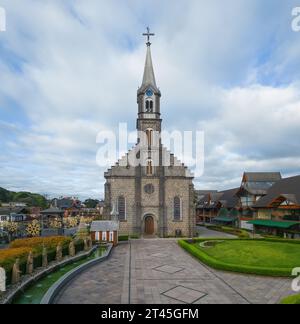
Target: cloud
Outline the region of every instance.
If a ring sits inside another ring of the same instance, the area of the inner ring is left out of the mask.
[[[243,170],[279,170],[287,175],[299,173],[299,129],[299,57],[300,51],[299,34],[291,32],[291,9],[296,1],[267,1],[231,0],[223,4],[218,1],[158,1],[144,2],[132,0],[126,2],[97,0],[71,1],[46,0],[41,2],[33,1],[2,0],[2,5],[7,10],[7,31],[0,34],[0,147],[3,154],[0,160],[0,185],[11,189],[44,192],[52,195],[76,194],[82,197],[103,197],[103,170],[96,166],[96,136],[99,130],[116,129],[119,122],[128,122],[130,131],[134,130],[137,112],[136,91],[141,82],[145,53],[145,47],[140,35],[148,23],[157,34],[153,41],[152,51],[157,81],[161,88],[163,125],[168,130],[204,130],[206,139],[205,175],[196,181],[198,187],[224,188],[238,185]]]

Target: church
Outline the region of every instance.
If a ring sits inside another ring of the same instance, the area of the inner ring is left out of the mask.
[[[152,62],[150,36],[154,36],[148,28],[147,33],[143,34],[148,40],[146,44],[147,48],[143,79],[142,83],[137,93],[138,114],[137,123],[137,145],[132,149],[104,174],[106,180],[105,185],[105,205],[104,212],[105,218],[110,219],[115,215],[120,223],[120,235],[135,235],[147,237],[173,237],[177,236],[192,237],[195,233],[195,198],[193,182],[193,175],[188,168],[164,147],[160,136],[162,129],[161,109],[160,105],[161,97],[161,91],[157,86]]]

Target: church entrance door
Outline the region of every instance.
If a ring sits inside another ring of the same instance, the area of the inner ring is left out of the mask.
[[[154,233],[154,221],[153,217],[149,215],[150,216],[146,216],[145,221],[145,234],[149,235],[153,235]]]

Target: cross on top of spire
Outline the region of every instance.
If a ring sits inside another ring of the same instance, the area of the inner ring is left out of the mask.
[[[150,38],[151,36],[155,36],[155,35],[154,33],[150,33],[150,29],[151,28],[147,27],[147,33],[142,33],[144,34],[142,35],[147,37],[147,42],[146,44],[148,47],[151,46]]]

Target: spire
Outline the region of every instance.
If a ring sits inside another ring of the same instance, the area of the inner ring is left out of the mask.
[[[154,33],[150,33],[150,29],[151,28],[147,27],[147,32],[142,35],[147,37],[147,43],[146,41],[147,49],[146,59],[144,71],[143,80],[141,87],[139,89],[138,93],[142,93],[144,91],[149,87],[151,87],[158,93],[159,93],[159,89],[157,87],[155,77],[152,60],[151,53],[151,46],[150,37],[155,35]]]
[[[150,43],[147,43],[147,52],[145,65],[144,72],[142,87],[147,86],[151,86],[151,85],[155,87],[155,89],[157,88],[156,83],[153,66],[151,54]]]

